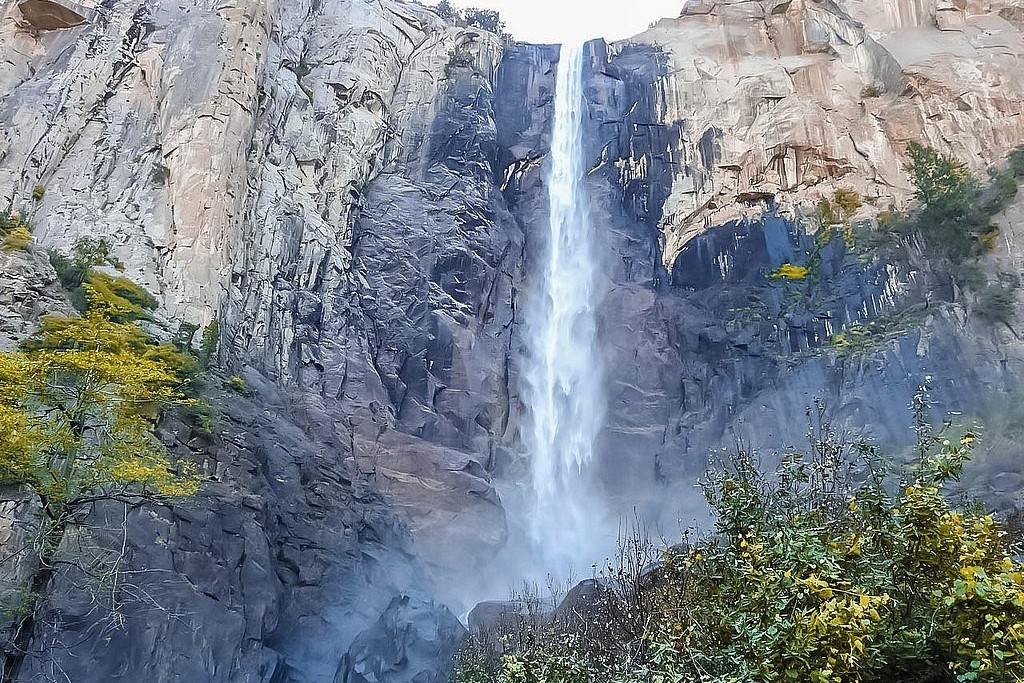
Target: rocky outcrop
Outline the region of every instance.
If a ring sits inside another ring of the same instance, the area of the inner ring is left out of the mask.
[[[25,0],[18,4],[18,9],[29,28],[38,31],[49,31],[70,28],[86,23],[86,18],[73,9],[70,3],[64,4],[50,0]]]
[[[36,329],[42,316],[46,314],[67,314],[73,311],[64,294],[56,275],[44,252],[37,251],[9,250],[0,249],[0,350],[9,350]]]
[[[660,220],[665,265],[670,266],[685,244],[704,229],[759,210],[744,199],[769,195],[793,207],[809,207],[838,187],[852,187],[868,200],[865,215],[907,205],[910,187],[902,163],[906,144],[913,140],[943,148],[980,170],[1023,141],[1017,121],[1024,108],[1024,72],[1014,66],[1024,61],[1024,33],[1004,16],[1011,3],[986,1],[957,3],[929,0],[765,1],[690,2],[680,19],[663,21],[632,41],[613,46],[612,53],[630,53],[633,42],[658,46],[665,62],[653,96],[656,122],[675,127],[679,135],[648,157],[628,157],[621,162],[624,182],[656,173],[659,166],[676,166]]]

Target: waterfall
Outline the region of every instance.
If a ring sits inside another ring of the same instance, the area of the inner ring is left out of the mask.
[[[604,527],[603,507],[592,491],[588,470],[604,415],[603,376],[596,340],[597,260],[585,181],[582,122],[585,105],[582,86],[584,51],[583,44],[562,45],[558,68],[548,184],[550,224],[543,252],[532,274],[534,294],[525,314],[530,360],[526,374],[526,398],[531,409],[524,438],[532,463],[532,506],[529,530],[546,570],[558,575],[582,560],[589,567],[597,535]]]

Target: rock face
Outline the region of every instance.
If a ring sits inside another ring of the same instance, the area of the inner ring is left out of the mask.
[[[448,25],[427,8],[402,0],[53,2],[28,0],[4,5],[0,29],[0,198],[33,221],[38,247],[66,248],[77,236],[106,236],[131,277],[159,295],[163,329],[218,319],[224,334],[211,396],[221,416],[212,436],[181,415],[163,421],[164,440],[202,464],[210,481],[196,502],[167,510],[97,510],[99,545],[116,546],[126,518],[135,597],[112,623],[65,574],[54,583],[24,680],[50,680],[63,669],[79,672],[76,683],[108,680],[393,683],[441,681],[461,627],[442,603],[465,610],[465,576],[500,576],[507,568],[487,563],[505,543],[508,521],[494,482],[513,490],[522,471],[517,432],[527,407],[518,398],[525,348],[517,310],[547,217],[545,180],[558,46],[505,45],[486,31]],[[910,422],[905,407],[918,384],[930,374],[941,410],[983,413],[1019,386],[1024,350],[1013,329],[969,314],[958,291],[930,301],[922,284],[931,272],[919,244],[902,242],[888,260],[861,257],[839,240],[819,249],[809,217],[820,199],[848,186],[866,198],[860,221],[910,201],[903,155],[906,142],[918,139],[967,160],[978,172],[1024,141],[1024,42],[1020,12],[1007,1],[724,0],[688,3],[684,13],[625,43],[590,43],[586,79],[588,179],[605,271],[601,337],[606,345],[608,416],[596,472],[613,509],[668,520],[702,514],[691,485],[714,449],[735,441],[780,448],[804,438],[807,405],[824,396],[833,418],[897,444]],[[0,346],[11,347],[48,311],[70,311],[40,250],[0,253]],[[915,323],[865,358],[823,352],[830,334],[897,310],[914,310]],[[1019,282],[1023,266],[1024,200],[1006,210],[990,278]],[[1006,454],[980,465],[973,482],[1009,495],[1020,487],[1019,438],[1005,432]],[[767,273],[811,254],[819,258],[820,278],[808,283],[770,282]],[[217,387],[230,373],[244,377],[252,395],[241,396]]]
[[[671,192],[662,206],[663,259],[669,267],[687,242],[709,226],[725,223],[743,214],[744,199],[770,193],[793,205],[816,202],[839,186],[857,190],[875,211],[906,205],[910,187],[901,162],[907,142],[915,141],[936,146],[980,168],[993,162],[1022,141],[1017,121],[1024,105],[1024,33],[1009,20],[1012,2],[920,0],[845,1],[777,0],[758,2],[692,2],[679,19],[663,21],[634,41],[661,47],[666,75],[658,77],[653,111],[659,123],[675,127],[678,133],[656,157],[638,157],[623,169],[624,180],[643,179],[649,168],[656,172],[658,166],[685,166],[687,171],[673,174]],[[631,51],[627,43],[612,50]]]
[[[41,252],[33,252],[0,250],[0,350],[11,350],[22,339],[35,330],[41,316],[48,313],[57,314],[69,314],[74,310],[68,303],[55,274],[45,254]]]
[[[75,667],[80,681],[185,679],[194,681],[419,680],[442,671],[459,632],[430,599],[460,600],[457,572],[471,573],[505,541],[505,515],[485,467],[509,422],[507,359],[523,238],[491,176],[496,137],[491,89],[504,44],[487,32],[451,26],[415,3],[354,1],[331,3],[105,3],[81,9],[88,23],[50,31],[26,26],[27,14],[9,6],[1,27],[0,192],[10,208],[28,213],[39,245],[65,249],[78,236],[107,237],[131,277],[159,295],[161,325],[172,332],[181,321],[220,320],[222,365],[247,379],[252,397],[219,396],[220,422],[212,442],[187,423],[167,422],[168,441],[202,463],[212,479],[198,501],[169,512],[131,514],[132,570],[142,571],[138,593],[154,599],[121,609],[125,629],[114,627],[63,577],[54,587],[24,680]],[[44,254],[1,256],[5,346],[24,336],[45,308],[67,312]],[[391,633],[395,612],[418,619],[401,646],[373,650]],[[99,520],[112,520],[118,511],[97,510]],[[387,675],[369,671],[386,660]]]

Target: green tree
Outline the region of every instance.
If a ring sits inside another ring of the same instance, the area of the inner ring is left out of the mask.
[[[434,9],[441,18],[447,21],[458,21],[461,17],[459,10],[448,0],[441,0]]]
[[[911,160],[910,168],[916,190],[915,197],[926,207],[943,207],[953,203],[961,203],[967,199],[967,193],[977,185],[965,163],[943,154],[932,148],[913,141],[908,147],[908,154]]]
[[[512,37],[507,33],[505,24],[501,17],[499,11],[474,8],[467,8],[464,12],[462,16],[467,26],[479,28],[499,36],[507,40]]]
[[[170,344],[156,344],[137,323],[155,303],[152,297],[129,281],[92,272],[84,285],[87,308],[82,317],[46,317],[38,334],[28,341],[23,351],[0,353],[0,480],[21,485],[37,497],[40,506],[39,537],[34,553],[34,568],[27,587],[30,603],[16,626],[3,662],[3,683],[16,680],[35,627],[41,598],[55,574],[61,543],[70,528],[88,524],[88,510],[100,501],[121,501],[134,505],[192,495],[198,490],[199,479],[193,463],[175,463],[152,430],[161,409],[185,401],[189,375],[195,372],[195,361]]]
[[[81,237],[75,240],[69,253],[64,253],[54,249],[48,252],[50,260],[64,288],[73,294],[81,288],[92,269],[98,266],[110,266],[123,271],[123,265],[114,255],[110,243],[104,238]],[[79,310],[83,310],[85,302],[83,297],[80,302]]]
[[[915,187],[915,195],[922,207],[917,222],[927,245],[933,254],[947,260],[955,267],[971,257],[985,252],[981,236],[992,232],[991,217],[977,200],[982,187],[964,163],[915,142],[909,145],[908,152],[911,160],[910,169]]]
[[[199,355],[199,362],[202,368],[207,369],[216,361],[220,338],[220,325],[217,318],[213,318],[207,326],[203,330]]]

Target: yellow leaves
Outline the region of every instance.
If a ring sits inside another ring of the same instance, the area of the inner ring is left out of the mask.
[[[31,364],[23,354],[13,353],[0,353],[0,405],[11,407],[18,406],[24,399],[27,388],[35,379],[34,374],[37,369]]]
[[[4,241],[4,248],[11,251],[18,250],[27,250],[32,241],[32,235],[26,227],[22,226],[18,226],[9,233]]]
[[[780,267],[770,275],[770,278],[776,280],[782,279],[789,280],[803,280],[809,275],[810,269],[806,267],[786,263]]]
[[[193,465],[175,467],[162,444],[153,436],[153,422],[162,408],[187,401],[180,391],[186,380],[182,376],[190,367],[181,353],[169,345],[156,345],[137,324],[116,320],[120,317],[133,317],[154,302],[148,294],[125,279],[93,273],[90,277],[90,301],[96,303],[85,316],[67,318],[47,316],[38,335],[27,344],[24,352],[0,354],[0,476],[20,481],[56,503],[125,490],[172,496],[191,495],[198,490],[199,478]]]
[[[145,317],[145,311],[156,309],[157,302],[151,294],[127,278],[108,275],[91,269],[83,286],[86,292],[86,297],[89,312],[119,323],[130,322]]]
[[[97,462],[97,470],[105,474],[110,483],[142,488],[148,492],[171,496],[185,496],[194,494],[199,489],[199,475],[193,463],[182,463],[176,471],[164,448],[152,433],[149,423],[141,417],[121,417],[111,425],[111,437],[104,446],[101,457]]]
[[[0,478],[20,480],[30,464],[30,455],[36,435],[27,416],[22,412],[0,404]]]

